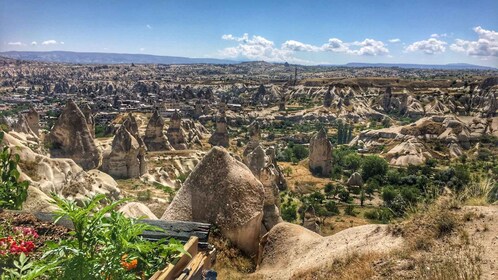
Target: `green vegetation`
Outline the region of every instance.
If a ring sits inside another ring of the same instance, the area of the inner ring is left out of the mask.
[[[291,162],[296,163],[308,157],[309,153],[309,150],[303,145],[290,143],[284,150],[279,152],[277,155],[277,159],[278,161]]]
[[[86,201],[80,206],[75,202],[53,195],[54,203],[60,208],[56,213],[56,221],[65,218],[69,219],[74,226],[74,230],[69,233],[70,237],[56,242],[47,241],[42,249],[44,253],[41,259],[29,262],[26,257],[21,255],[19,261],[15,264],[15,268],[2,275],[3,279],[31,279],[42,274],[43,279],[139,279],[149,278],[154,273],[162,268],[180,253],[185,253],[182,244],[174,240],[160,240],[156,242],[151,242],[142,238],[141,234],[146,230],[162,231],[162,230],[136,220],[127,218],[115,209],[126,200],[111,202],[106,200],[104,195],[98,195]]]
[[[20,158],[18,154],[12,154],[9,148],[5,146],[0,151],[0,207],[8,209],[20,210],[24,201],[27,199],[27,190],[29,186],[29,181],[19,181],[20,174],[17,168]],[[4,132],[0,130],[0,143],[2,143],[4,136]]]

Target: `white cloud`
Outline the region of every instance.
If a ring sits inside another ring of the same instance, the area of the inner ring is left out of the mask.
[[[45,40],[47,41],[43,41],[42,44],[43,45],[53,45],[57,44],[57,41],[55,40]]]
[[[145,51],[145,48],[141,48],[139,49],[141,52]]]
[[[385,46],[385,45],[382,41],[378,41],[373,39],[368,39],[368,38],[361,42],[354,42],[353,45],[358,46],[362,47],[361,48],[357,50],[352,50],[351,53],[359,55],[375,56],[380,55],[385,55],[389,53],[389,51]]]
[[[350,51],[348,44],[337,38],[330,38],[327,43],[323,44],[321,48],[321,50],[325,51],[341,53],[349,53]]]
[[[66,44],[62,41],[59,43],[62,45]]]
[[[147,24],[146,27],[148,29],[152,29],[151,25]]]
[[[391,43],[399,43],[401,40],[398,38],[395,38],[387,40]]]
[[[371,56],[384,55],[390,53],[383,42],[372,39],[366,39],[361,42],[346,43],[337,38],[330,38],[327,43],[319,46],[308,44],[294,40],[288,40],[283,43],[280,48],[275,46],[274,42],[257,35],[250,36],[246,33],[239,37],[230,34],[225,34],[220,37],[224,40],[239,42],[238,46],[225,48],[219,52],[221,56],[230,58],[243,57],[254,60],[279,61],[279,62],[286,61],[299,63],[304,61],[294,56],[296,52],[326,52],[343,53],[353,55],[362,55]]]
[[[408,52],[422,51],[426,54],[430,54],[430,55],[438,53],[442,53],[445,52],[447,43],[443,41],[433,38],[429,39],[415,42],[405,48],[405,51]]]
[[[285,61],[294,61],[292,55],[293,51],[285,49],[276,48],[273,42],[261,36],[254,35],[250,39],[247,33],[240,37],[236,37],[231,34],[222,35],[222,39],[239,42],[239,44],[235,47],[225,48],[219,52],[223,56],[232,58],[239,57],[245,57],[249,59],[255,60],[278,61],[280,62]]]
[[[464,52],[468,55],[473,56],[498,56],[498,32],[490,30],[483,29],[480,25],[472,30],[477,33],[478,37],[478,41],[469,41],[461,39],[456,39],[454,44],[450,45],[450,49],[457,52]]]
[[[226,34],[222,35],[222,39],[225,40],[241,42],[246,42],[249,40],[249,36],[248,33],[244,33],[242,37],[236,37],[231,34]]]
[[[437,38],[446,37],[449,35],[446,33],[439,34],[435,33],[433,35],[432,33],[430,37],[433,38]]]
[[[315,52],[320,51],[320,48],[319,47],[308,44],[307,44],[293,40],[288,40],[282,44],[282,49],[287,50],[294,51],[298,51]]]
[[[39,44],[35,41],[32,41],[31,44],[32,45],[36,45]]]
[[[13,46],[23,46],[25,45],[21,42],[9,42],[6,44]]]

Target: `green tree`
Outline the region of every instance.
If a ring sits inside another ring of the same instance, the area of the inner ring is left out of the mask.
[[[369,181],[367,180],[375,176],[384,177],[386,174],[388,169],[388,165],[387,161],[382,158],[378,156],[372,155],[373,156],[368,156],[363,159],[362,167],[362,171],[361,174],[364,181]]]

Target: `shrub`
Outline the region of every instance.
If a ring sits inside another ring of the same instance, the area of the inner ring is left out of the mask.
[[[363,159],[362,167],[362,171],[361,173],[363,180],[368,181],[369,178],[376,176],[382,177],[386,175],[388,169],[388,165],[387,161],[380,157],[376,156],[368,156]]]
[[[352,216],[356,216],[357,214],[354,210],[354,206],[352,205],[348,205],[345,209],[345,214],[348,215]]]
[[[330,213],[336,215],[340,213],[339,209],[334,201],[327,201],[329,202],[325,203],[325,209]]]
[[[297,204],[293,202],[288,202],[290,203],[283,203],[280,208],[282,219],[288,222],[293,222],[297,220]]]
[[[0,207],[3,208],[16,210],[20,210],[24,201],[27,199],[29,183],[28,181],[19,181],[20,174],[17,168],[20,158],[18,154],[12,154],[8,147],[3,147],[0,151]],[[2,143],[4,136],[4,132],[0,130],[0,143]]]
[[[341,201],[345,203],[349,202],[351,198],[350,199],[350,194],[346,189],[342,189],[339,193],[338,195],[340,200]]]
[[[368,219],[373,220],[379,221],[383,223],[388,223],[394,216],[393,212],[388,208],[378,208],[370,210],[369,210],[364,213],[364,217]]]
[[[438,238],[440,238],[449,234],[453,232],[453,231],[457,226],[457,220],[456,216],[452,213],[446,210],[443,211],[439,213],[438,213],[436,217],[435,218],[435,222],[436,234]]]

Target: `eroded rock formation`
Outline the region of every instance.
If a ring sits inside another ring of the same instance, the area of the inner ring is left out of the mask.
[[[119,128],[112,142],[112,149],[109,155],[105,156],[103,161],[102,170],[107,173],[116,178],[135,178],[147,173],[147,165],[145,159],[145,148],[141,141],[139,141],[140,137],[134,136],[132,132],[134,126],[133,121],[128,117]]]
[[[171,150],[172,148],[167,138],[163,132],[164,126],[164,120],[160,115],[157,110],[153,114],[148,123],[145,133],[144,139],[143,139],[146,146],[149,151],[158,151]]]
[[[227,125],[227,121],[226,116],[223,112],[217,119],[216,124],[216,130],[212,135],[209,140],[209,143],[213,146],[221,146],[227,148],[229,147],[229,139]]]
[[[88,127],[86,117],[73,100],[69,100],[66,106],[59,117],[51,131],[47,136],[47,141],[50,147],[51,156],[55,158],[71,158],[85,170],[88,170],[96,168],[100,165],[101,159],[101,155],[95,144],[91,133]]]
[[[169,141],[169,142],[174,149],[179,150],[184,150],[188,148],[187,137],[182,127],[182,122],[180,114],[176,111],[175,111],[171,118],[169,127],[166,134]]]
[[[315,174],[323,176],[329,176],[331,172],[332,168],[332,145],[328,139],[326,129],[322,128],[310,141],[309,160],[309,169]]]
[[[191,173],[163,215],[161,219],[205,222],[215,224],[225,236],[239,248],[251,256],[255,256],[258,251],[259,238],[263,216],[264,196],[264,187],[246,166],[231,156],[223,147],[213,147]]]

